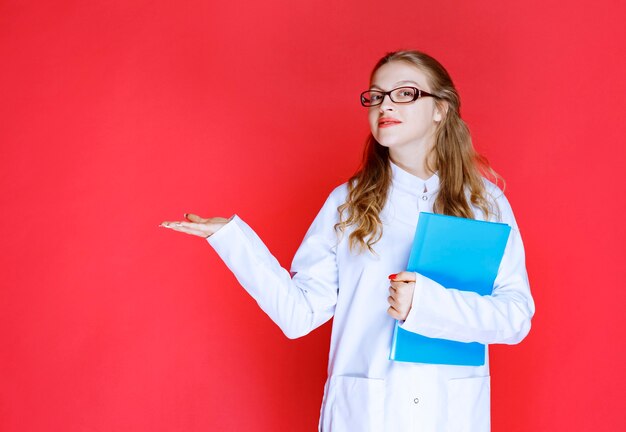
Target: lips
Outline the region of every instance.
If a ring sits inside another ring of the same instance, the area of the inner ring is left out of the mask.
[[[399,120],[391,118],[383,118],[379,119],[378,124],[379,128],[381,128],[390,127],[402,123]]]

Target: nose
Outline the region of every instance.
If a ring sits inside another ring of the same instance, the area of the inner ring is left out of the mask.
[[[381,103],[379,106],[379,110],[382,112],[391,110],[395,109],[395,105],[391,99],[389,94],[385,94]]]

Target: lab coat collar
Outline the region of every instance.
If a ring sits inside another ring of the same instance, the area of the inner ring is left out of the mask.
[[[393,176],[393,187],[405,191],[417,196],[425,193],[430,195],[436,192],[439,188],[439,178],[436,171],[429,179],[424,180],[404,170],[390,160],[389,161]]]

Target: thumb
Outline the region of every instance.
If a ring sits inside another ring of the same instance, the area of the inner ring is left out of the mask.
[[[199,216],[194,214],[186,213],[184,217],[192,222],[199,223],[204,223],[208,221],[208,219],[205,219]]]
[[[416,277],[414,272],[403,271],[393,276],[396,276],[390,279],[397,281],[415,281]]]

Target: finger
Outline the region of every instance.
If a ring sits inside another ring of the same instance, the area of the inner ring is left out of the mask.
[[[208,225],[201,223],[187,222],[181,221],[183,222],[172,222],[168,224],[168,227],[177,228],[181,227],[198,230],[202,231],[206,229]]]
[[[161,226],[167,228],[171,228],[177,224],[179,224],[179,222],[171,221],[164,221],[158,226]]]
[[[185,216],[189,221],[197,223],[204,223],[208,221],[208,219],[203,218],[195,214],[187,213],[189,214],[185,214]]]
[[[179,222],[165,222],[160,225],[176,231],[183,232],[189,234],[200,236],[205,238],[212,233],[206,230],[206,226],[202,224],[198,224]]]
[[[197,229],[202,230],[206,225],[200,222],[182,222],[182,225],[192,229]]]
[[[397,290],[402,290],[412,284],[413,284],[414,286],[415,282],[393,281],[390,282],[391,287],[392,287]]]
[[[389,291],[390,295],[395,296],[397,293],[397,289],[394,287],[393,286],[389,286]]]
[[[390,296],[388,298],[388,302],[390,305],[391,306],[397,309],[398,309],[398,302],[394,297]]]
[[[388,314],[392,317],[396,319],[399,319],[400,317],[400,315],[398,311],[392,307],[389,307],[387,311]]]
[[[389,296],[397,302],[400,297],[402,294],[403,293],[396,291],[398,290],[389,290]]]

